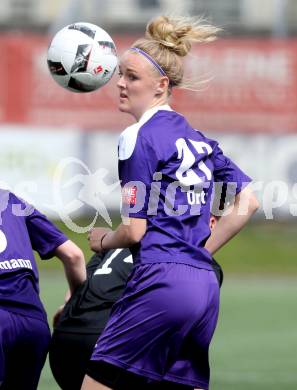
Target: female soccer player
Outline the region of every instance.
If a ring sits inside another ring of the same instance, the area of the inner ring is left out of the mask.
[[[217,28],[184,18],[158,17],[148,24],[145,37],[137,41],[123,55],[120,62],[119,97],[119,109],[132,115],[138,121],[122,133],[119,142],[119,176],[122,184],[123,222],[114,232],[99,227],[90,233],[90,240],[97,251],[129,246],[133,254],[134,266],[122,297],[113,307],[109,321],[94,349],[82,387],[83,390],[116,389],[208,389],[209,381],[208,349],[217,322],[219,303],[219,286],[212,267],[212,254],[233,237],[247,222],[258,206],[258,202],[247,186],[251,179],[247,176],[222,152],[217,143],[192,127],[182,115],[172,110],[168,104],[172,89],[184,86],[182,58],[187,56],[193,42],[206,42],[215,39]],[[225,183],[229,191],[234,190],[234,202],[224,217],[219,220],[216,228],[210,238],[209,222],[214,182]]]
[[[0,386],[1,390],[33,390],[37,389],[40,374],[45,361],[50,339],[50,332],[47,321],[47,317],[39,296],[38,271],[34,257],[33,250],[37,251],[42,259],[47,259],[56,256],[62,261],[71,292],[86,279],[84,256],[80,249],[63,234],[42,214],[8,191],[0,190],[0,201],[1,205],[0,218]]]
[[[72,295],[65,305],[59,308],[54,318],[54,328],[49,353],[50,366],[55,379],[62,390],[80,390],[95,343],[102,332],[109,318],[112,306],[121,297],[133,265],[130,249],[121,249],[111,250],[93,255],[87,265],[87,279]],[[220,286],[223,281],[223,272],[219,264],[213,258],[213,267]],[[211,216],[210,221],[210,230],[214,229],[218,218]]]

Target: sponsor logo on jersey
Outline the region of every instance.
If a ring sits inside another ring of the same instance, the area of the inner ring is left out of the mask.
[[[6,260],[0,261],[0,270],[10,270],[18,268],[22,268],[33,269],[32,264],[30,260],[20,259],[12,259],[10,260]]]
[[[33,269],[32,264],[30,260],[20,259],[12,259],[8,260],[6,259],[2,259],[4,260],[0,260],[0,271],[3,270],[10,270],[18,268],[24,268]],[[6,250],[7,246],[7,242],[6,235],[0,229],[0,253],[4,252]]]
[[[135,186],[131,187],[124,187],[122,190],[122,200],[123,204],[131,205],[135,205],[137,200],[137,187]]]

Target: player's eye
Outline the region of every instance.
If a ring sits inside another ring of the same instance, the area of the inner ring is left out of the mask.
[[[138,77],[133,74],[128,74],[128,79],[132,81],[139,79],[138,78]]]

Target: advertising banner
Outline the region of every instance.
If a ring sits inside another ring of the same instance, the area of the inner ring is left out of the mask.
[[[193,125],[203,131],[280,133],[297,132],[297,39],[274,40],[270,39],[220,39],[214,43],[194,46],[192,52],[185,60],[185,74],[190,86],[199,91],[181,90],[174,90],[171,101],[172,107],[185,115]],[[134,121],[129,115],[120,113],[117,108],[118,94],[116,86],[117,73],[108,84],[98,91],[86,94],[70,92],[57,85],[51,77],[47,68],[46,55],[50,37],[40,36],[19,36],[1,35],[0,40],[0,47],[3,57],[0,66],[1,89],[0,94],[0,121],[4,122],[65,127],[77,126],[84,130],[101,129],[119,131]],[[119,53],[131,45],[137,36],[120,36],[114,35],[114,39]]]

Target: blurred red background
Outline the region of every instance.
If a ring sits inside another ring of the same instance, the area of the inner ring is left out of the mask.
[[[196,92],[177,90],[173,93],[172,105],[176,110],[186,115],[192,124],[199,129],[228,132],[297,132],[297,39],[258,39],[222,39],[212,44],[195,46],[185,65],[188,75],[209,81],[201,84],[200,91]],[[5,123],[14,123],[36,125],[54,125],[58,128],[70,126],[90,130],[120,130],[131,123],[131,118],[118,112],[117,107],[117,91],[116,86],[117,74],[113,77],[112,81],[99,91],[83,94],[70,92],[57,85],[49,74],[46,61],[46,52],[51,38],[37,35],[2,34],[0,38],[0,47],[2,55],[0,66],[1,89],[0,94],[0,122]],[[136,36],[113,36],[119,53],[131,45]]]

